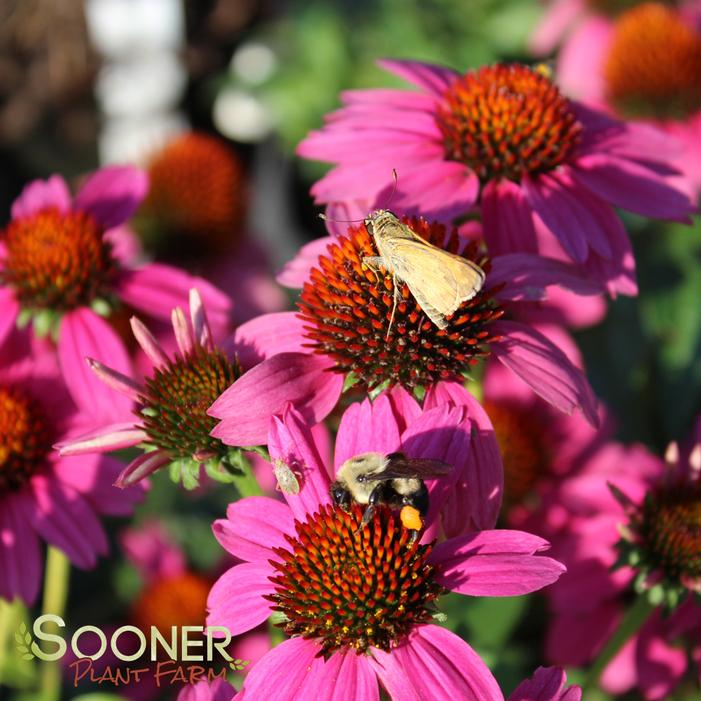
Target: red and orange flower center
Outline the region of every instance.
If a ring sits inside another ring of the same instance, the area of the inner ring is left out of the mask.
[[[152,443],[176,457],[185,458],[199,454],[224,455],[227,449],[219,440],[208,435],[218,421],[207,414],[209,408],[224,390],[228,388],[241,374],[238,362],[229,360],[225,353],[218,349],[208,350],[198,345],[185,357],[178,355],[165,366],[154,369],[152,376],[145,379],[143,393],[141,397],[142,407],[139,411],[138,416]]]
[[[580,140],[581,127],[568,101],[543,71],[516,64],[497,64],[469,72],[457,79],[449,88],[437,116],[437,123],[443,137],[447,159],[464,163],[475,172],[482,182],[502,178],[519,181],[526,175],[533,175],[550,171],[567,162],[574,152]]]
[[[51,438],[48,434],[42,411],[36,402],[17,387],[0,385],[0,496],[9,491],[14,491],[23,486],[32,475],[43,469],[51,444]]]
[[[324,506],[305,523],[296,522],[296,537],[286,536],[291,549],[274,549],[281,561],[272,563],[279,574],[270,578],[275,585],[275,593],[265,597],[274,604],[272,608],[286,616],[282,626],[288,635],[298,635],[317,641],[324,657],[338,650],[353,648],[360,653],[371,647],[388,650],[402,640],[417,625],[431,620],[431,607],[443,590],[434,580],[435,569],[428,561],[432,546],[412,542],[411,532],[402,526],[399,516],[386,507],[378,508],[368,526],[360,528],[364,507],[353,505],[348,513],[335,506]]]
[[[528,408],[507,402],[484,401],[484,407],[492,422],[502,457],[504,472],[504,506],[507,510],[512,506],[524,503],[539,480],[548,475],[551,455],[545,440],[544,432],[546,428],[538,415]]]
[[[91,215],[79,211],[63,213],[52,208],[12,221],[3,233],[2,239],[7,250],[0,275],[0,283],[13,287],[20,303],[27,308],[65,311],[88,304],[94,299],[108,294],[114,266],[110,245],[103,240],[103,230]]]
[[[659,3],[646,3],[621,15],[616,25],[612,42],[604,67],[607,97],[626,117],[682,118],[701,108],[701,33],[685,23],[675,10]]]
[[[352,372],[363,388],[372,388],[384,383],[401,384],[408,388],[427,385],[438,380],[462,377],[468,368],[487,353],[485,346],[492,339],[488,323],[504,315],[489,291],[483,290],[460,306],[449,320],[447,328],[439,329],[425,314],[404,283],[399,283],[399,298],[391,328],[390,322],[394,305],[394,277],[385,271],[378,274],[362,264],[363,258],[378,255],[373,239],[364,225],[349,228],[348,234],[329,245],[327,253],[319,257],[318,267],[312,269],[309,281],[305,283],[298,306],[301,318],[308,323],[306,334],[314,351],[328,355],[336,362],[335,370],[344,373]],[[416,218],[404,218],[404,222],[427,241],[453,253],[458,252],[461,243],[455,229],[448,236],[443,225]],[[462,252],[461,256],[479,263],[486,273],[490,263],[478,254],[476,244],[471,244]]]
[[[185,572],[179,575],[158,580],[143,591],[135,604],[132,615],[135,625],[148,634],[151,625],[159,630],[166,640],[170,639],[171,627],[204,626],[206,617],[206,601],[212,583],[203,576],[190,572]]]
[[[642,508],[638,530],[646,557],[653,566],[660,569],[671,579],[701,579],[701,483],[697,482],[693,484],[676,486],[648,494]]]
[[[172,256],[173,236],[178,240],[178,245],[201,252],[202,247],[219,251],[227,249],[240,232],[245,214],[245,187],[243,167],[233,150],[220,140],[202,133],[189,133],[175,139],[153,158],[149,166],[150,191],[142,207],[141,230],[146,237],[153,236],[155,244],[162,244]]]

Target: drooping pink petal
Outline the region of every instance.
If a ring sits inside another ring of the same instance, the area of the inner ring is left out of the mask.
[[[172,309],[179,306],[184,307],[189,303],[189,290],[197,287],[207,311],[209,320],[215,332],[224,332],[228,326],[233,306],[231,299],[207,280],[192,275],[175,267],[159,263],[151,263],[135,270],[125,270],[121,272],[115,286],[121,299],[136,309],[140,310],[153,317],[169,321]]]
[[[285,548],[289,547],[284,535],[294,534],[294,517],[289,507],[279,501],[266,497],[249,497],[230,504],[227,509],[227,518],[215,521],[212,528],[214,535],[218,541],[229,553],[242,560],[251,562],[265,561],[273,556],[272,548],[276,547]]]
[[[168,365],[169,361],[168,357],[158,341],[147,327],[136,317],[131,317],[130,324],[133,334],[140,347],[151,361],[156,369],[162,368]]]
[[[297,701],[304,698],[318,698],[304,696],[301,692],[310,675],[320,673],[323,660],[315,656],[320,649],[316,644],[301,637],[294,637],[286,640],[275,647],[259,661],[247,675],[241,691],[236,697],[237,701],[258,701],[264,699],[274,699],[278,701]]]
[[[642,165],[606,154],[592,154],[580,158],[572,170],[574,178],[600,197],[620,207],[649,217],[691,223],[689,215],[697,210],[686,194],[670,185],[665,179]]]
[[[280,285],[294,289],[302,288],[303,284],[308,280],[311,268],[318,263],[319,256],[326,253],[329,245],[335,241],[334,237],[330,236],[326,236],[314,240],[302,246],[293,259],[286,263],[275,279]],[[345,220],[350,217],[344,216]]]
[[[400,445],[400,430],[391,402],[386,394],[382,393],[372,402],[368,399],[352,404],[347,408],[342,417],[336,439],[334,465],[336,471],[348,459],[362,453],[371,452],[378,452],[386,454],[396,451]]]
[[[583,373],[570,362],[562,351],[553,345],[545,336],[533,329],[514,321],[498,321],[493,325],[494,333],[502,333],[502,340],[491,345],[495,356],[546,401],[565,413],[570,414],[578,407],[592,426],[597,427],[599,422],[596,399]]]
[[[226,626],[232,635],[239,635],[252,629],[267,619],[271,613],[271,604],[263,598],[263,595],[274,593],[275,588],[269,577],[275,573],[272,566],[266,562],[237,564],[222,575],[214,584],[209,594],[207,602],[207,626]]]
[[[106,425],[83,434],[62,441],[54,445],[62,456],[77,455],[96,452],[108,452],[134,446],[148,439],[146,432],[132,422],[123,422]]]
[[[12,205],[11,213],[13,219],[29,216],[46,208],[55,208],[64,213],[70,209],[71,201],[70,193],[64,179],[59,175],[52,175],[46,180],[35,180],[26,185],[19,196]]]
[[[403,701],[423,701],[429,699],[445,701],[453,700],[470,701],[503,701],[503,696],[495,679],[483,661],[467,643],[447,629],[434,625],[423,625],[417,627],[407,640],[389,652],[374,649],[369,661],[391,698]]]
[[[228,445],[249,446],[263,444],[267,440],[270,418],[282,412],[287,402],[291,402],[309,423],[317,423],[327,416],[336,404],[343,388],[343,376],[339,373],[332,372],[333,363],[324,356],[295,353],[280,353],[255,366],[243,375],[217,399],[207,413],[221,420],[210,434]]]
[[[564,670],[558,667],[539,667],[535,672],[532,678],[526,680],[520,684],[508,698],[508,701],[579,701],[581,697],[581,689],[577,687],[572,687],[565,692],[564,688],[567,678]]]
[[[64,551],[73,564],[86,570],[96,564],[97,556],[107,554],[107,539],[101,523],[83,497],[72,489],[42,475],[34,475],[31,480],[33,501],[30,507],[25,501],[25,507],[30,510],[33,527],[46,541]]]
[[[86,358],[86,362],[95,375],[108,386],[122,394],[134,402],[139,402],[140,400],[142,389],[136,382],[129,377],[91,358]]]
[[[132,399],[115,391],[99,379],[88,366],[85,358],[95,359],[126,376],[131,376],[132,372],[130,359],[122,341],[109,324],[88,308],[78,308],[67,313],[62,317],[58,345],[59,363],[69,391],[77,405],[97,420],[118,421],[131,413]]]
[[[9,287],[0,288],[0,347],[14,328],[16,323],[16,319],[20,309],[20,305],[15,298],[14,290]]]
[[[519,185],[507,179],[489,181],[483,189],[481,195],[481,208],[484,236],[491,256],[517,252],[538,253],[538,244],[532,218],[531,209]]]
[[[279,312],[260,315],[238,327],[231,339],[224,344],[226,350],[236,355],[244,368],[249,368],[265,359],[280,353],[306,353],[307,349],[302,345],[309,342],[305,337],[304,323],[295,312]]]
[[[144,453],[130,462],[119,475],[115,481],[114,486],[123,489],[134,485],[152,474],[172,461],[171,456],[164,451],[158,450],[148,452]]]
[[[453,538],[435,545],[431,553],[431,560],[439,564],[438,581],[453,591],[472,596],[517,596],[535,591],[555,582],[567,568],[554,559],[537,554],[550,546],[548,542],[536,536],[521,531],[499,530],[487,530],[457,538]]]
[[[74,208],[88,212],[107,230],[123,223],[131,217],[143,200],[148,190],[148,178],[146,173],[132,166],[109,166],[100,169],[86,179],[75,198]]]
[[[308,515],[317,512],[320,505],[330,503],[329,489],[331,480],[326,465],[322,462],[320,453],[310,426],[292,404],[287,403],[280,415],[276,415],[271,418],[269,435],[267,440],[271,458],[274,463],[277,459],[294,472],[300,484],[299,494],[282,493],[295,518],[304,522]]]
[[[448,537],[462,535],[473,530],[493,529],[497,520],[502,502],[504,474],[501,454],[491,421],[478,401],[467,389],[455,382],[440,382],[430,387],[424,401],[425,410],[444,404],[467,407],[470,424],[470,453],[466,458],[467,466],[454,486],[452,494],[443,508],[442,515],[443,528]],[[470,516],[469,520],[465,518],[466,510]]]
[[[379,66],[385,70],[398,76],[439,97],[443,97],[446,90],[455,80],[458,75],[457,72],[443,66],[407,60],[398,60],[382,59],[377,62]]]
[[[10,494],[4,496],[0,502],[0,597],[10,602],[17,596],[30,605],[34,602],[40,589],[41,577],[41,561],[39,543],[35,533],[28,523],[28,515],[19,501]]]

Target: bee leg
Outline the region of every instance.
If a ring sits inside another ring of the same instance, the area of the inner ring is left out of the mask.
[[[368,499],[368,504],[364,512],[358,532],[360,531],[368,525],[372,519],[374,514],[376,505],[383,503],[386,486],[384,483],[380,483],[372,491]]]
[[[352,496],[350,492],[339,484],[333,484],[330,491],[332,499],[339,507],[345,511],[349,511],[352,500]]]
[[[420,531],[412,529],[410,532],[409,545],[413,545],[419,539]]]

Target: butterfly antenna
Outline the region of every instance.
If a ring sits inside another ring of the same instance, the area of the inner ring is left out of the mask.
[[[364,218],[357,219],[353,220],[345,220],[335,219],[328,217],[325,213],[321,213],[318,215],[321,220],[326,221],[340,223],[356,223],[363,222]]]
[[[388,341],[389,337],[393,324],[398,303],[399,291],[397,285],[396,275],[393,278],[393,306],[389,323],[385,339],[386,343]]]

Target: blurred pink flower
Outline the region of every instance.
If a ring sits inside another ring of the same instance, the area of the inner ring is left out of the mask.
[[[582,697],[581,687],[573,686],[564,689],[567,678],[565,673],[562,669],[554,667],[545,668],[539,666],[532,678],[522,682],[512,694],[508,697],[508,701],[580,701]]]
[[[31,605],[36,599],[42,574],[40,540],[61,549],[76,566],[85,569],[95,567],[97,556],[106,554],[108,547],[107,537],[99,520],[100,516],[130,515],[143,494],[142,487],[120,492],[110,486],[122,467],[117,460],[101,456],[60,457],[51,448],[51,442],[69,437],[76,427],[90,422],[91,417],[77,411],[63,382],[54,354],[30,338],[27,333],[12,330],[0,354],[0,597],[10,601],[16,596]]]
[[[230,701],[236,693],[235,688],[225,680],[221,679],[215,679],[211,682],[204,680],[197,683],[198,684],[183,687],[178,694],[176,701]]]
[[[633,250],[614,205],[648,217],[687,222],[695,209],[688,196],[674,185],[666,158],[670,149],[669,138],[657,130],[622,123],[564,97],[543,71],[516,64],[487,66],[462,75],[450,69],[416,62],[382,60],[380,66],[420,87],[420,92],[384,89],[349,91],[342,95],[345,107],[329,116],[323,129],[312,133],[298,146],[299,155],[336,164],[334,168],[311,188],[317,202],[344,202],[358,198],[388,200],[392,191],[392,171],[396,170],[399,178],[391,203],[401,210],[451,221],[478,206],[491,256],[517,252],[553,254],[584,267],[591,278],[612,294],[637,295]]]
[[[34,332],[41,335],[51,332],[57,341],[60,365],[73,399],[81,408],[106,418],[113,418],[130,407],[130,399],[115,396],[91,373],[84,360],[87,356],[109,362],[119,372],[130,373],[130,361],[124,344],[103,316],[109,316],[116,304],[123,303],[157,318],[168,318],[173,307],[184,302],[191,287],[197,284],[217,322],[225,321],[230,315],[231,301],[209,283],[170,266],[155,263],[132,268],[120,255],[128,254],[130,247],[121,244],[125,232],[119,228],[135,211],[149,188],[145,174],[132,167],[114,166],[101,169],[88,177],[73,200],[62,177],[55,175],[45,181],[37,180],[27,185],[12,207],[12,219],[0,238],[0,344],[16,322],[22,325],[32,320]]]
[[[552,3],[531,45],[538,54],[549,51],[565,36],[557,61],[557,82],[566,93],[620,117],[638,119],[661,128],[677,140],[678,146],[667,156],[687,177],[691,191],[696,195],[701,187],[701,46],[701,2],[693,0],[678,3],[650,2],[637,4],[608,15],[592,12],[591,4],[575,0],[562,0]],[[567,17],[570,32],[560,20]]]
[[[699,533],[693,514],[700,504],[698,470],[692,466],[686,471],[679,471],[685,460],[668,466],[641,446],[626,447],[609,442],[595,453],[577,475],[561,482],[546,498],[544,531],[553,543],[553,553],[567,565],[568,572],[547,592],[553,616],[548,635],[546,655],[555,664],[582,666],[593,660],[616,630],[631,599],[632,587],[643,597],[650,587],[670,585],[661,571],[667,570],[667,575],[698,567]],[[701,608],[690,596],[670,615],[657,609],[637,633],[628,641],[604,671],[600,682],[609,693],[622,694],[637,686],[647,700],[654,701],[667,698],[689,668],[689,657],[686,649],[678,644],[680,638],[687,640],[693,660],[701,656]],[[625,547],[621,552],[621,532],[633,536],[640,546],[635,568],[626,565],[612,569],[617,562],[626,561]],[[646,528],[642,531],[635,523],[637,508]],[[643,566],[654,558],[661,572]],[[615,498],[608,484],[626,497]]]
[[[524,253],[498,256],[489,261],[479,256],[474,242],[466,242],[454,229],[448,233],[443,225],[413,218],[412,226],[430,241],[481,263],[487,275],[483,289],[455,312],[446,329],[441,330],[431,323],[403,285],[392,328],[388,328],[393,309],[392,278],[376,279],[374,272],[361,269],[361,257],[372,252],[366,226],[349,228],[347,236],[324,239],[325,250],[312,243],[300,250],[300,262],[294,261],[283,271],[286,284],[304,287],[298,312],[263,315],[237,328],[232,344],[244,364],[258,363],[231,386],[212,406],[209,413],[222,421],[211,434],[230,445],[246,446],[264,442],[270,416],[280,412],[285,402],[290,401],[312,422],[320,421],[334,408],[342,392],[345,378],[352,378],[362,389],[398,385],[412,389],[442,380],[462,379],[472,366],[490,353],[538,394],[559,410],[569,414],[579,407],[589,422],[597,423],[596,401],[585,377],[557,346],[531,326],[512,319],[523,302],[546,298],[548,288],[557,284],[584,294],[594,294],[597,287],[582,277],[579,270],[563,262]],[[238,409],[247,406],[245,416]]]
[[[152,364],[151,372],[140,384],[130,377],[91,358],[87,360],[91,369],[107,388],[111,396],[117,392],[128,400],[127,408],[115,417],[118,421],[56,445],[62,456],[107,452],[134,446],[143,446],[144,452],[128,464],[116,481],[116,486],[125,487],[140,481],[162,467],[169,465],[173,473],[189,488],[197,486],[201,466],[212,479],[227,481],[230,476],[225,466],[231,458],[231,451],[218,440],[208,435],[216,422],[206,414],[207,407],[241,374],[238,362],[215,345],[203,302],[198,290],[192,289],[190,293],[190,319],[186,318],[181,308],[172,309],[172,324],[178,351],[169,357],[148,329],[135,317],[131,321],[134,336]],[[131,411],[132,403],[137,405],[136,411]]]
[[[313,435],[301,415],[288,405],[283,414],[272,417],[268,442],[272,459],[281,461],[296,471],[302,487],[298,494],[283,493],[286,504],[263,497],[246,498],[228,506],[227,518],[214,523],[214,534],[224,548],[241,561],[221,577],[210,592],[208,624],[225,625],[236,635],[249,630],[277,611],[286,614],[285,630],[291,637],[270,651],[248,674],[238,698],[310,699],[319,693],[357,699],[379,699],[378,681],[393,699],[440,699],[471,698],[492,701],[503,698],[494,678],[475,652],[454,633],[431,623],[430,605],[444,588],[471,596],[508,596],[534,591],[554,581],[562,572],[560,564],[540,554],[548,545],[544,540],[519,531],[491,530],[472,532],[435,544],[442,502],[471,459],[472,434],[466,410],[442,404],[424,413],[402,389],[352,406],[343,414],[336,441],[335,467],[352,456],[369,451],[387,453],[400,449],[410,456],[442,460],[455,468],[449,477],[429,481],[431,500],[422,541],[409,545],[409,532],[388,509],[378,509],[365,529],[359,527],[362,509],[356,505],[346,512],[332,504],[329,492],[333,470],[319,459]],[[367,581],[373,581],[374,593],[368,600]],[[470,522],[469,506],[465,505],[463,522]]]

